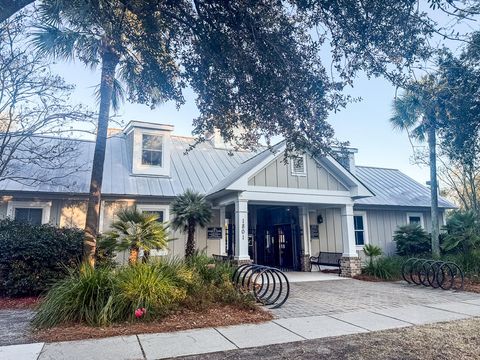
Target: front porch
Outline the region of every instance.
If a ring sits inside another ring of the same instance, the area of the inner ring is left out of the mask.
[[[231,199],[228,203],[220,202],[221,223],[225,225],[225,233],[221,243],[222,255],[232,258],[239,263],[251,262],[274,267],[287,271],[310,271],[310,256],[317,256],[319,251],[341,253],[341,276],[351,277],[358,274],[360,270],[359,261],[355,240],[353,203],[339,204],[323,204],[256,201],[243,198],[241,192],[236,199]]]

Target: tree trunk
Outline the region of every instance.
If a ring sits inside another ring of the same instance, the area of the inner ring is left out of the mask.
[[[107,133],[115,72],[119,59],[113,52],[106,49],[102,56],[102,65],[100,91],[100,101],[96,140],[93,160],[89,195],[87,208],[84,243],[84,260],[93,266],[95,263],[96,241],[98,230],[100,213],[101,193],[106,145]]]
[[[193,222],[189,222],[188,227],[187,240],[185,254],[186,257],[191,257],[194,255],[195,249],[195,225]]]
[[[139,252],[139,248],[135,246],[132,246],[130,249],[129,260],[128,260],[130,265],[133,265],[137,263],[138,262]]]
[[[34,2],[34,0],[0,0],[0,23],[6,20],[13,15],[21,10],[28,5]]]
[[[432,254],[435,258],[440,256],[439,233],[439,224],[438,217],[439,219],[438,202],[438,186],[437,179],[436,156],[436,130],[435,123],[433,120],[429,126],[428,133],[429,159],[430,169],[430,178],[431,200],[431,236]]]

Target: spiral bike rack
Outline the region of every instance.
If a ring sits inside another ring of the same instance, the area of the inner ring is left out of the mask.
[[[402,278],[409,284],[421,285],[434,288],[440,288],[444,290],[463,290],[464,286],[464,273],[458,265],[452,262],[428,259],[414,258],[410,258],[401,266]]]
[[[281,307],[288,299],[290,291],[290,284],[285,274],[278,269],[271,267],[255,264],[245,264],[238,267],[233,274],[232,280],[237,289],[245,293],[249,293],[253,295],[256,301],[272,309]]]

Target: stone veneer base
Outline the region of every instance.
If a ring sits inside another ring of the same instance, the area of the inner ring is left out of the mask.
[[[340,276],[345,277],[353,277],[361,274],[361,261],[359,257],[342,257],[340,261]]]

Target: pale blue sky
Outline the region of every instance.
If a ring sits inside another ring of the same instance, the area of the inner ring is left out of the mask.
[[[361,77],[348,92],[355,97],[361,96],[363,100],[358,103],[349,104],[347,108],[336,114],[331,115],[330,120],[339,139],[348,141],[359,150],[356,158],[357,164],[362,165],[397,168],[424,184],[428,177],[428,169],[411,164],[412,150],[406,134],[399,133],[393,130],[388,120],[391,114],[391,104],[395,94],[395,88],[383,79],[368,79]],[[175,126],[175,134],[182,135],[191,135],[192,121],[198,113],[192,92],[187,92],[185,105],[177,111],[173,103],[167,103],[153,110],[143,105],[125,103],[117,117],[125,124],[130,120],[138,120],[171,124]],[[59,63],[52,68],[64,77],[66,81],[76,85],[73,100],[82,102],[93,107],[95,103],[93,94],[95,85],[99,83],[99,72],[84,68],[80,62],[74,63]]]

